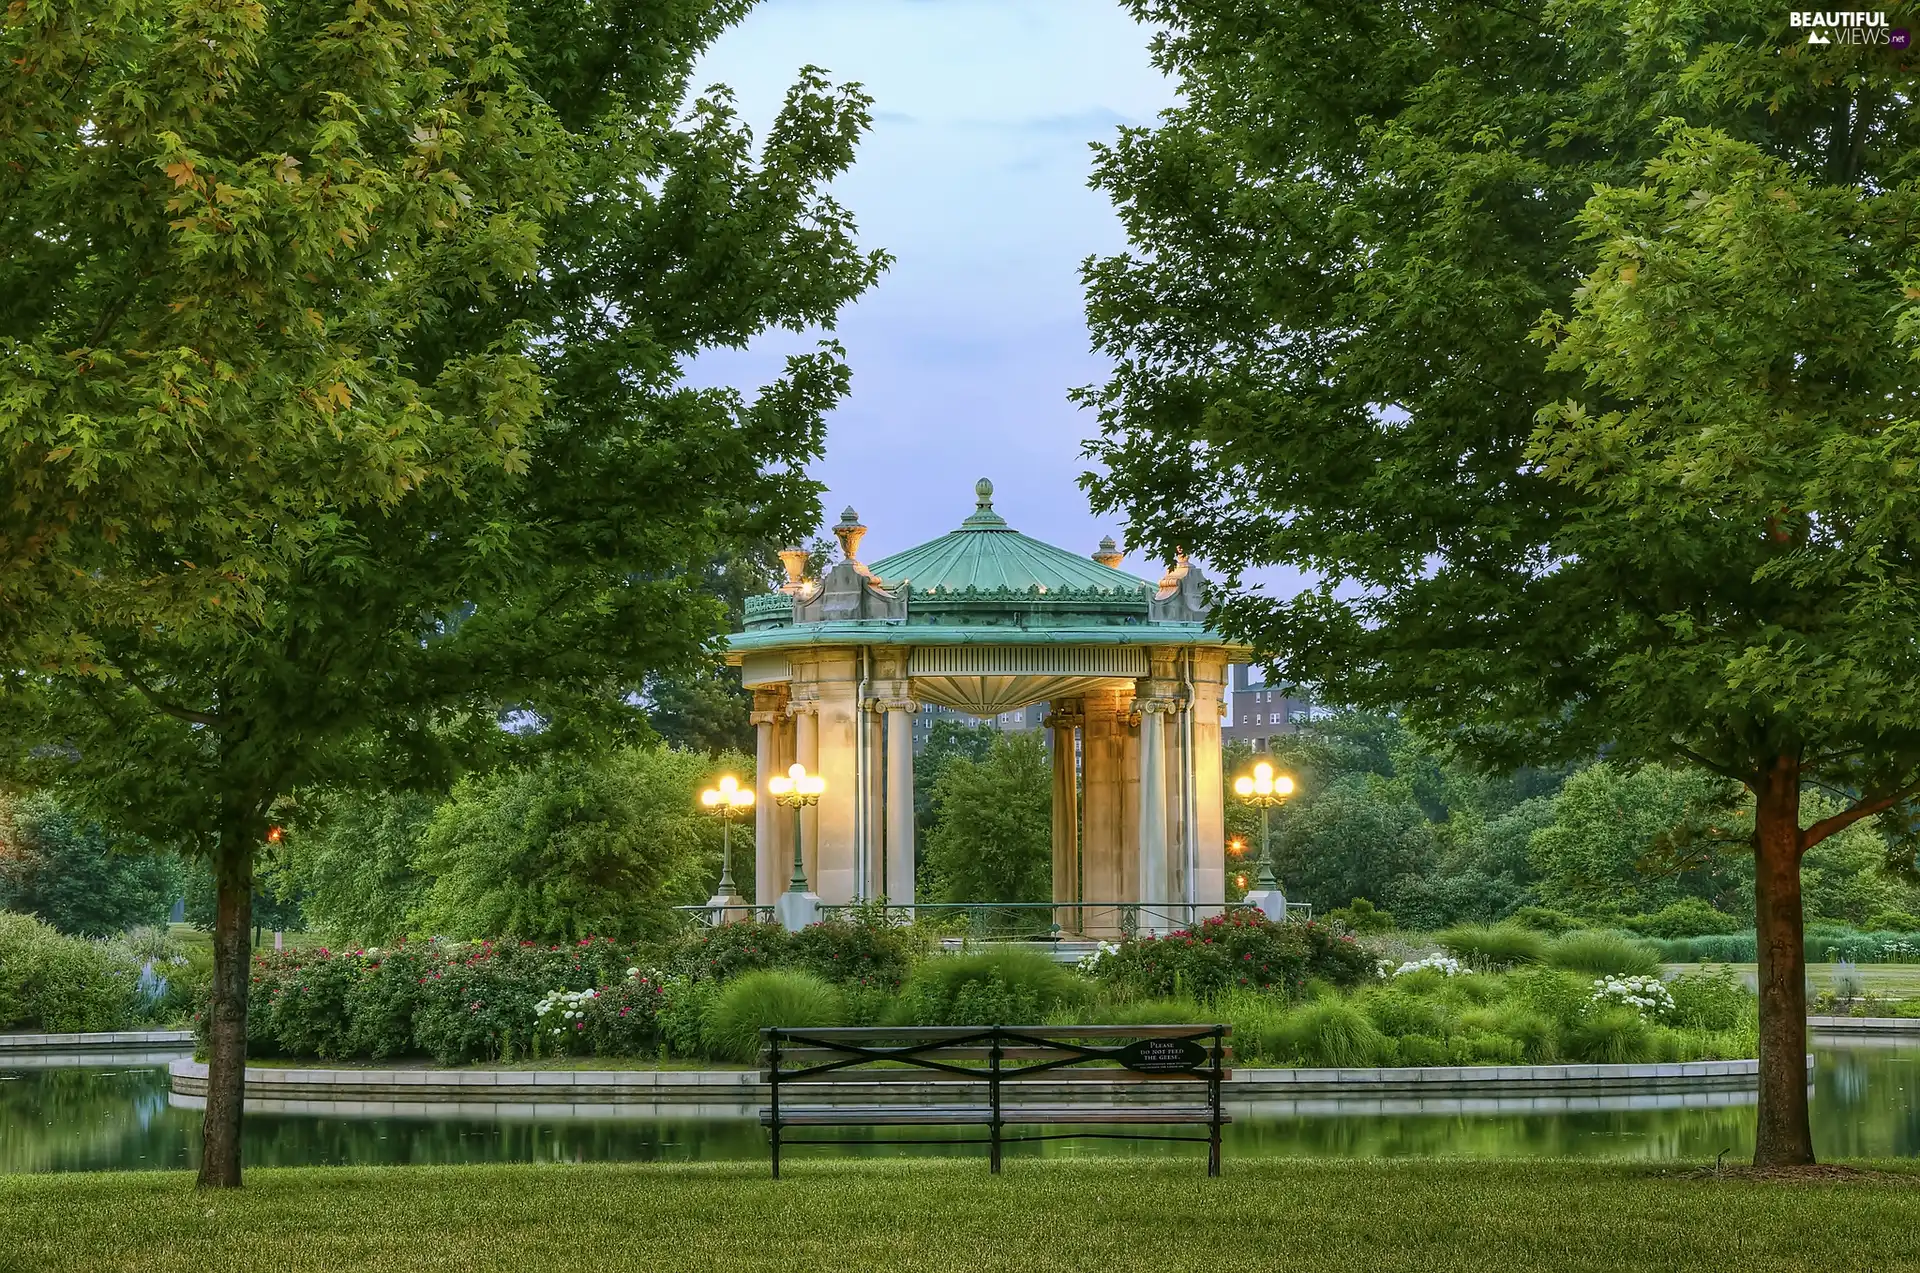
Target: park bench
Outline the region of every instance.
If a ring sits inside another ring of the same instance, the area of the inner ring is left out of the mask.
[[[1225,1025],[1146,1025],[1142,1026],[991,1026],[886,1028],[763,1028],[762,1076],[771,1093],[761,1121],[770,1130],[772,1173],[778,1179],[783,1145],[834,1143],[793,1137],[789,1129],[810,1127],[943,1126],[982,1127],[988,1134],[940,1142],[989,1144],[991,1171],[999,1174],[1005,1142],[1079,1138],[1158,1139],[1209,1144],[1208,1175],[1219,1176],[1223,1081],[1231,1077]],[[1153,1125],[1206,1125],[1205,1136],[1160,1135],[1113,1128]],[[1077,1129],[1006,1135],[1006,1126]],[[926,1143],[924,1138],[861,1143]]]

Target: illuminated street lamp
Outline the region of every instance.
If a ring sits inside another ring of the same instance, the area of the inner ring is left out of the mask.
[[[751,807],[756,799],[752,788],[743,788],[733,775],[723,775],[715,788],[700,793],[701,804],[720,818],[723,829],[722,871],[716,894],[708,903],[715,923],[725,923],[730,914],[746,907],[747,903],[738,894],[731,870],[730,824],[735,813]]]
[[[1251,774],[1238,777],[1234,783],[1234,792],[1240,798],[1258,807],[1261,812],[1261,849],[1255,890],[1247,894],[1245,900],[1273,919],[1284,919],[1287,904],[1273,871],[1271,833],[1271,809],[1284,803],[1294,792],[1295,786],[1291,776],[1276,773],[1271,764],[1263,761],[1255,765]]]
[[[809,775],[802,764],[794,763],[785,775],[776,775],[768,780],[768,790],[778,804],[793,808],[794,867],[788,890],[777,900],[776,909],[781,922],[789,931],[798,931],[815,921],[821,899],[808,886],[803,857],[802,828],[802,810],[817,803],[825,789],[825,779],[818,775]]]

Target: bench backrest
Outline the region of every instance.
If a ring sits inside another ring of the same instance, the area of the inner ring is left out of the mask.
[[[1229,1027],[1223,1024],[1200,1025],[763,1028],[762,1078],[772,1084],[886,1081],[1021,1082],[1130,1081],[1217,1082],[1230,1077]]]

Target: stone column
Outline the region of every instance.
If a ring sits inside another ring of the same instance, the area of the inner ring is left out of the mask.
[[[1082,751],[1083,773],[1080,866],[1081,899],[1098,904],[1083,911],[1082,930],[1086,936],[1113,937],[1121,934],[1123,915],[1115,904],[1137,901],[1137,860],[1138,784],[1136,748],[1130,725],[1132,686],[1130,682],[1088,693],[1083,699]]]
[[[1080,819],[1078,774],[1075,743],[1077,730],[1084,720],[1080,699],[1055,700],[1044,723],[1052,732],[1052,899],[1057,903],[1069,904],[1081,901],[1080,874]],[[1063,904],[1055,909],[1055,921],[1065,933],[1081,932],[1085,923],[1077,907]]]
[[[814,813],[812,883],[822,902],[831,905],[853,902],[857,891],[858,831],[861,774],[858,751],[860,720],[858,658],[853,650],[831,649],[817,652],[807,662],[808,676],[815,698],[817,771],[827,784]]]
[[[1226,651],[1219,649],[1193,650],[1193,664],[1194,816],[1198,866],[1192,891],[1202,918],[1222,912],[1226,898],[1226,876],[1221,727],[1227,669]]]
[[[1173,714],[1163,700],[1150,700],[1140,703],[1139,874],[1140,927],[1144,932],[1162,933],[1173,927],[1167,912],[1169,897],[1169,850],[1167,725]]]
[[[1153,647],[1149,653],[1152,675],[1136,682],[1134,706],[1139,714],[1139,900],[1142,904],[1141,928],[1158,934],[1173,929],[1170,903],[1174,901],[1170,860],[1171,834],[1168,730],[1178,718],[1183,690],[1175,676],[1178,647]]]
[[[793,715],[795,743],[795,761],[805,767],[807,774],[819,773],[819,733],[816,706],[811,700],[795,700],[790,709]],[[819,892],[817,862],[819,837],[818,805],[803,808],[799,820],[802,859],[810,887],[815,892]],[[791,874],[791,860],[783,877],[782,892],[786,889],[785,878]]]
[[[884,895],[885,829],[885,714],[879,699],[870,699],[861,705],[860,722],[864,771],[861,776],[863,807],[863,834],[860,900],[872,900]]]
[[[886,859],[885,891],[890,905],[911,907],[915,900],[916,849],[913,728],[913,714],[919,706],[913,699],[882,699],[885,715],[886,761],[885,795]]]
[[[767,790],[767,779],[784,772],[792,762],[791,732],[786,713],[787,687],[783,685],[754,689],[754,706],[751,720],[756,729],[755,842],[754,903],[759,906],[770,906],[785,888],[792,860],[791,812],[777,805]]]

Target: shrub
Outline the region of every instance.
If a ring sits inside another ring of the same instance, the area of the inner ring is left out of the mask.
[[[1396,926],[1394,916],[1388,911],[1376,908],[1370,900],[1364,897],[1354,897],[1347,907],[1330,910],[1322,917],[1328,922],[1361,934],[1374,934],[1393,930]]]
[[[1511,1041],[1515,1046],[1514,1060],[1532,1064],[1551,1064],[1559,1058],[1554,1021],[1525,1003],[1511,1001],[1476,1010],[1463,1018],[1463,1025],[1473,1033],[1497,1035]]]
[[[1576,1062],[1614,1064],[1642,1062],[1651,1059],[1653,1038],[1649,1025],[1637,1011],[1627,1007],[1598,1007],[1566,1025],[1563,1034],[1563,1048],[1568,1057]]]
[[[1189,998],[1158,998],[1106,1006],[1095,1012],[1084,1014],[1089,1023],[1120,1025],[1182,1024],[1212,1024],[1224,1021],[1222,1016],[1197,1000]]]
[[[1628,922],[1635,931],[1653,938],[1672,938],[1735,933],[1743,927],[1740,920],[1715,909],[1702,898],[1688,897],[1674,902],[1651,915],[1640,916]]]
[[[1450,1032],[1449,1015],[1441,1002],[1426,995],[1414,993],[1397,985],[1392,988],[1371,988],[1355,998],[1355,1004],[1384,1035],[1397,1038],[1414,1033],[1440,1037]]]
[[[1563,971],[1546,968],[1530,968],[1511,974],[1506,978],[1510,1002],[1530,1008],[1558,1026],[1564,1026],[1582,1017],[1589,1011],[1593,989],[1591,979]]]
[[[720,983],[709,978],[694,979],[681,976],[672,976],[663,980],[656,1025],[661,1042],[672,1055],[689,1058],[705,1055],[704,1029],[708,1010],[719,992]]]
[[[789,960],[799,968],[844,986],[874,987],[893,992],[902,985],[922,950],[923,940],[915,931],[887,922],[884,915],[857,910],[849,917],[837,917],[808,926],[792,937],[787,947]]]
[[[1658,947],[1603,929],[1566,933],[1555,939],[1547,953],[1547,961],[1556,967],[1596,975],[1614,975],[1657,976],[1662,969]]]
[[[1518,1064],[1524,1059],[1523,1046],[1519,1040],[1500,1034],[1483,1031],[1471,1031],[1448,1040],[1448,1052],[1451,1063],[1461,1065]]]
[[[383,952],[377,948],[362,953],[362,973],[346,993],[346,1008],[350,1022],[350,1045],[355,1055],[375,1060],[407,1055],[415,1051],[415,1019],[422,1005],[422,978],[433,969],[423,948],[403,945]]]
[[[1537,906],[1526,906],[1518,909],[1510,916],[1507,922],[1552,935],[1556,935],[1589,926],[1584,920],[1547,907]]]
[[[1191,995],[1204,1000],[1235,989],[1279,989],[1297,996],[1311,975],[1343,989],[1358,985],[1375,976],[1374,958],[1352,935],[1322,923],[1274,923],[1256,910],[1235,910],[1208,919],[1193,928],[1163,935],[1127,939],[1094,963],[1093,973],[1101,980],[1147,996]]]
[[[28,915],[0,912],[0,1027],[54,1033],[108,1031],[126,1028],[135,1021],[140,1001],[137,986],[139,966],[126,958],[117,958],[106,945],[82,938],[65,936],[45,922]]]
[[[1307,946],[1305,974],[1310,978],[1317,978],[1343,989],[1351,989],[1374,979],[1377,971],[1374,957],[1351,934],[1342,932],[1336,927],[1309,920],[1303,924],[1287,926],[1298,929]]]
[[[340,1059],[351,1055],[351,1020],[347,1006],[348,993],[361,973],[361,961],[352,957],[335,958],[324,948],[310,956],[299,952],[275,953],[256,961],[256,970],[263,968],[273,974],[263,979],[255,972],[256,991],[265,994],[267,1027],[277,1049],[287,1055]]]
[[[666,969],[669,974],[696,979],[704,978],[724,982],[747,972],[767,969],[787,962],[794,938],[780,924],[772,922],[742,921],[702,928],[681,938],[668,949]]]
[[[1870,930],[1895,932],[1905,934],[1920,932],[1920,918],[1906,912],[1887,910],[1874,913],[1866,920],[1866,927]]]
[[[1387,1051],[1385,1037],[1364,1014],[1348,1003],[1336,1000],[1323,1000],[1299,1006],[1282,1018],[1274,1029],[1270,1050],[1303,1065],[1349,1067],[1375,1065]]]
[[[1029,1024],[1040,1022],[1060,1008],[1079,1002],[1085,996],[1084,984],[1070,971],[1041,952],[1016,947],[930,958],[916,966],[901,992],[896,1014],[904,1025],[950,1025]]]
[[[822,1027],[843,1024],[845,1011],[842,995],[833,985],[809,973],[788,971],[764,971],[745,974],[722,987],[708,1008],[702,1036],[708,1052],[718,1059],[750,1062],[759,1054],[763,1027]]]
[[[1459,925],[1436,934],[1436,940],[1447,952],[1476,967],[1487,969],[1500,969],[1522,964],[1541,963],[1546,957],[1547,943],[1539,932],[1510,923],[1491,925]]]
[[[1446,1041],[1434,1037],[1416,1034],[1389,1041],[1391,1045],[1387,1052],[1392,1062],[1402,1066],[1417,1067],[1447,1065],[1451,1059]]]
[[[662,981],[647,973],[637,973],[603,988],[589,1006],[586,1018],[586,1041],[597,1056],[646,1056],[657,1047],[660,1037],[659,1020],[664,994]]]

